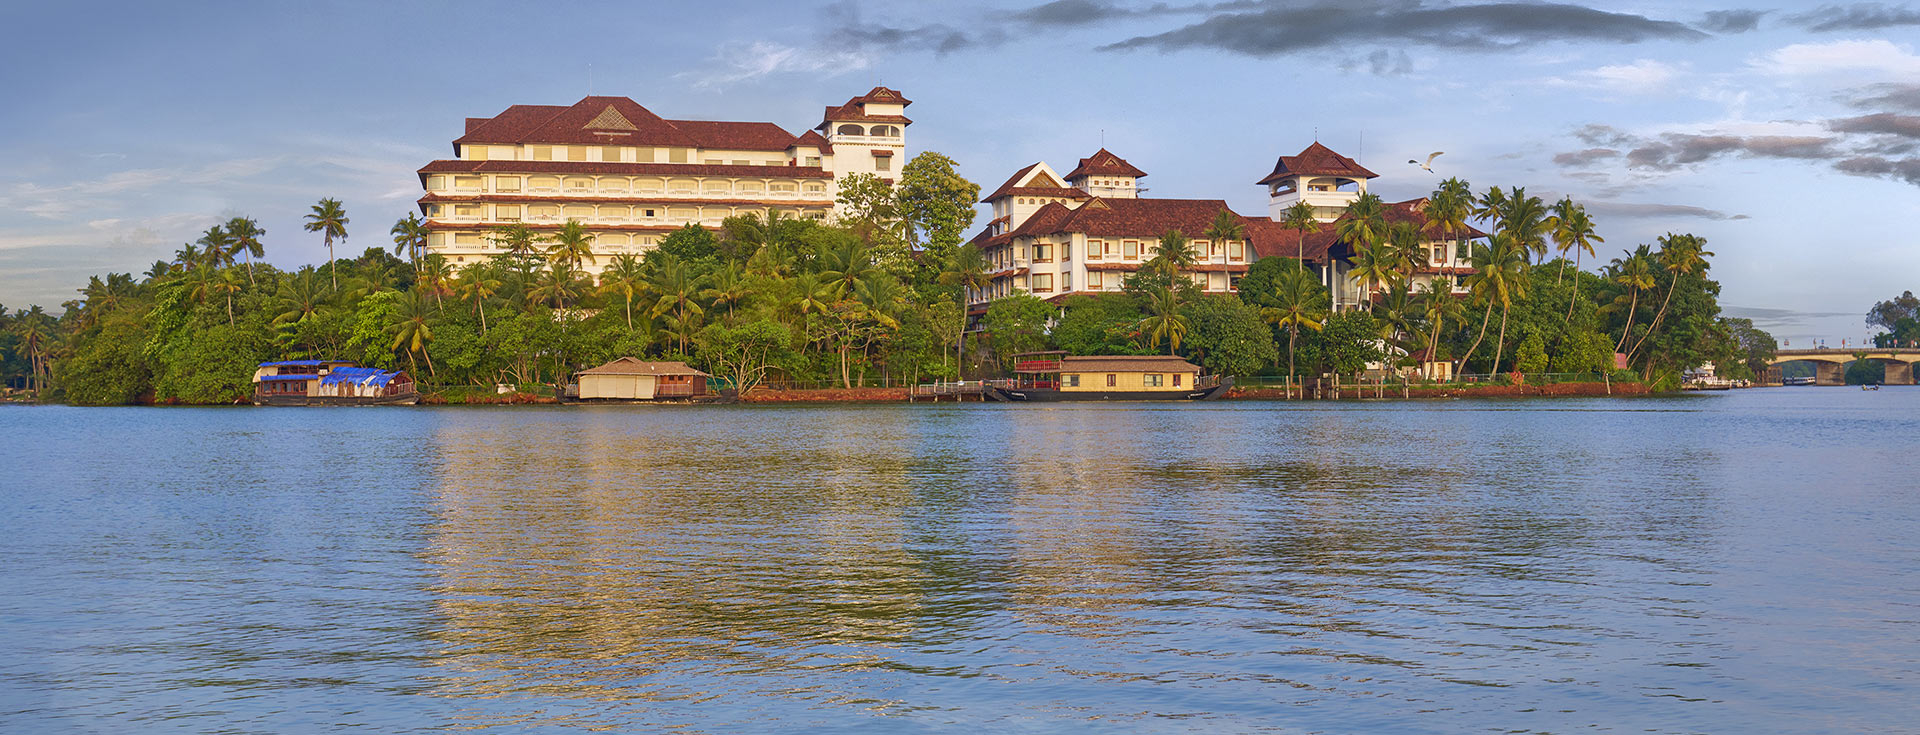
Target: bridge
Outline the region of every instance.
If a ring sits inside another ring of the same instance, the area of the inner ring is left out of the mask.
[[[1845,385],[1845,366],[1858,358],[1883,363],[1886,369],[1884,382],[1889,385],[1915,385],[1914,364],[1920,361],[1920,348],[1900,348],[1884,349],[1878,348],[1842,349],[1822,348],[1824,349],[1778,350],[1769,364],[1776,366],[1787,362],[1808,361],[1816,365],[1816,386]]]

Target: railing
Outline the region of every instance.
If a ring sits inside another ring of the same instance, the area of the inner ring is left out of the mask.
[[[1026,389],[1041,390],[1057,390],[1060,386],[1058,380],[1014,378],[1015,379],[995,379],[983,381],[989,387],[1005,390],[1022,390]]]
[[[686,397],[704,394],[704,386],[697,386],[690,384],[661,384],[656,386],[655,393],[656,397]]]
[[[1061,368],[1062,362],[1058,360],[1029,360],[1015,362],[1015,372],[1058,372]]]

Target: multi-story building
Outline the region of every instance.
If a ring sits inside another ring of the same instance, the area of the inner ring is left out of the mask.
[[[570,220],[580,221],[593,236],[595,259],[584,268],[595,274],[616,255],[649,251],[665,234],[691,223],[716,228],[724,218],[749,213],[823,219],[833,214],[839,181],[854,174],[872,174],[892,182],[905,159],[906,99],[893,89],[878,87],[839,106],[827,106],[818,126],[797,137],[773,123],[667,120],[625,97],[587,97],[570,106],[515,105],[491,118],[467,118],[464,134],[453,141],[454,159],[433,161],[418,171],[425,194],[418,202],[430,230],[428,249],[457,265],[494,257],[503,251],[488,235],[504,225],[524,224],[538,232],[550,232]]]
[[[992,281],[988,287],[969,296],[970,308],[981,312],[990,301],[1021,290],[1053,301],[1072,294],[1118,291],[1126,277],[1155,256],[1160,236],[1174,229],[1191,239],[1199,259],[1189,273],[1202,292],[1231,293],[1252,262],[1263,257],[1302,258],[1331,289],[1335,308],[1355,308],[1373,298],[1367,287],[1348,278],[1354,247],[1337,236],[1337,222],[1377,175],[1317,142],[1294,156],[1280,156],[1272,172],[1257,183],[1268,188],[1269,210],[1266,219],[1238,215],[1222,200],[1144,198],[1138,181],[1147,174],[1103,148],[1063,177],[1042,161],[1021,169],[983,200],[993,211],[987,227],[971,241],[989,258]],[[1414,285],[1436,280],[1446,282],[1457,294],[1465,291],[1460,279],[1470,273],[1465,244],[1435,240],[1422,242],[1428,261],[1413,274]],[[1425,227],[1425,198],[1387,204],[1385,220]],[[1306,234],[1280,225],[1285,211],[1300,201],[1314,208],[1317,230]],[[1244,229],[1244,238],[1215,242],[1207,235],[1220,212],[1229,212]],[[1470,230],[1464,239],[1485,236]]]

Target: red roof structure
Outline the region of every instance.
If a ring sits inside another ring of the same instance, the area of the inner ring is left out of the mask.
[[[1098,237],[1124,237],[1155,238],[1170,230],[1177,230],[1192,238],[1199,238],[1220,211],[1233,211],[1223,200],[1095,198],[1072,210],[1057,202],[1045,205],[1009,234],[1020,236],[1075,232]],[[1258,221],[1237,214],[1243,224]]]
[[[1069,182],[1092,175],[1104,175],[1134,177],[1145,177],[1146,173],[1104,148],[1102,148],[1090,157],[1079,159],[1077,167],[1065,176]]]
[[[1378,176],[1352,159],[1337,153],[1316,141],[1296,156],[1280,156],[1271,174],[1256,183],[1263,185],[1294,176],[1303,175],[1323,175],[1370,179]]]
[[[1062,185],[1043,172],[1040,179],[1025,181],[1029,173],[1043,164],[1035,163],[1020,169],[994,191],[981,199],[981,203],[990,202],[1005,196],[1054,197],[1079,200],[1091,198],[1086,192]],[[1024,180],[1026,185],[1021,185]]]
[[[431,162],[417,171],[422,176],[432,173],[523,173],[638,175],[699,175],[755,178],[809,178],[830,179],[833,175],[819,167],[640,163],[559,161],[506,161],[440,160]]]
[[[588,96],[571,106],[514,105],[492,118],[467,118],[465,133],[453,142],[456,147],[465,144],[566,144],[692,147],[727,150],[784,151],[796,143],[796,137],[773,123],[713,121],[665,120],[627,97]]]
[[[900,104],[903,108],[913,103],[897,91],[883,87],[875,87],[866,94],[854,97],[843,105],[826,107],[821,122],[813,129],[818,130],[826,129],[833,122],[875,122],[908,125],[913,121],[902,115],[870,115],[865,112],[864,105],[871,103],[888,104]]]

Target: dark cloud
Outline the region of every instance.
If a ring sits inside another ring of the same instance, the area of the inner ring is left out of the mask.
[[[1352,71],[1364,69],[1377,76],[1398,76],[1412,73],[1412,60],[1404,51],[1383,49],[1379,49],[1368,54],[1363,58],[1348,59],[1340,64],[1342,71]]]
[[[1592,146],[1617,148],[1630,146],[1633,142],[1633,138],[1625,132],[1604,124],[1590,124],[1577,129],[1574,133],[1575,137]]]
[[[1759,21],[1771,11],[1738,9],[1710,11],[1695,26],[1712,32],[1728,34],[1749,32],[1756,29]]]
[[[1751,219],[1747,214],[1730,214],[1719,210],[1687,205],[1656,203],[1637,203],[1596,200],[1582,202],[1586,209],[1597,216],[1620,219],[1665,219],[1689,217],[1720,221]]]
[[[1039,25],[1056,26],[1072,26],[1087,25],[1126,16],[1132,15],[1133,11],[1120,8],[1108,3],[1085,0],[1056,0],[1016,13],[1014,19]]]
[[[1629,167],[1662,171],[1670,171],[1718,157],[1732,155],[1754,158],[1828,159],[1835,158],[1833,138],[1806,136],[1745,136],[1723,135],[1667,134],[1656,140],[1645,141],[1624,155]]]
[[[1855,91],[1855,97],[1848,102],[1855,107],[1865,109],[1885,109],[1920,112],[1920,84],[1877,84]]]
[[[1873,156],[1859,156],[1835,162],[1834,168],[1844,173],[1860,176],[1881,177],[1898,179],[1920,187],[1920,158],[1911,158],[1897,159]]]
[[[893,26],[864,19],[855,2],[844,2],[827,6],[822,12],[827,26],[836,29],[826,35],[826,44],[829,48],[933,51],[937,53],[948,53],[971,47],[996,45],[1006,40],[1005,32],[995,27],[969,33],[944,24],[931,24],[905,27]]]
[[[1707,35],[1682,23],[1561,3],[1494,3],[1471,5],[1432,5],[1423,0],[1353,0],[1268,6],[1254,11],[1221,13],[1194,24],[1160,34],[1136,37],[1099,48],[1103,50],[1153,49],[1162,51],[1207,48],[1263,57],[1324,48],[1349,48],[1358,44],[1416,45],[1448,49],[1492,51],[1566,41],[1629,43],[1657,40],[1697,40]]]
[[[1893,113],[1877,113],[1855,117],[1831,120],[1827,123],[1829,128],[1838,132],[1888,135],[1909,138],[1920,139],[1920,115],[1905,115]]]
[[[1617,158],[1621,155],[1619,151],[1611,148],[1591,148],[1583,150],[1561,153],[1554,156],[1553,161],[1556,165],[1564,167],[1583,167],[1602,160]]]
[[[1809,12],[1788,16],[1787,21],[1817,32],[1838,31],[1875,30],[1893,27],[1920,25],[1920,12],[1903,6],[1891,6],[1880,3],[1858,3],[1850,5],[1829,5]]]

